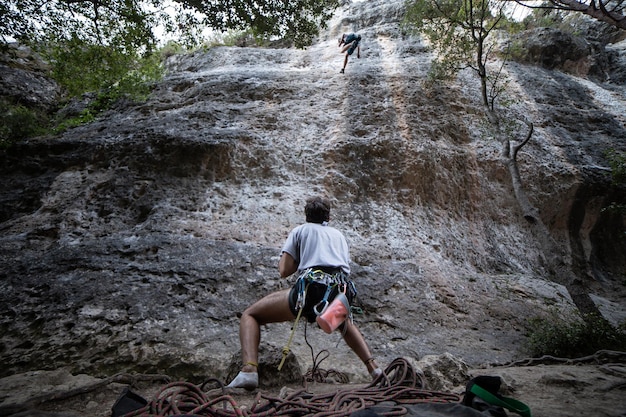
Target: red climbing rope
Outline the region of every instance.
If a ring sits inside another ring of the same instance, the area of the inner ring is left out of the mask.
[[[448,403],[460,402],[460,396],[455,394],[426,390],[422,388],[424,384],[421,378],[405,359],[396,359],[387,367],[382,375],[366,387],[315,395],[303,390],[293,393],[286,398],[278,398],[258,393],[250,409],[240,407],[232,397],[223,393],[223,385],[218,381],[223,394],[211,399],[203,389],[206,383],[200,386],[185,382],[171,383],[162,388],[152,401],[142,408],[127,414],[123,417],[159,417],[181,415],[203,417],[272,417],[276,416],[311,417],[348,417],[351,413],[385,402],[392,402],[396,405],[386,407],[384,412],[380,414],[386,417],[404,416],[409,411],[402,405],[407,405],[427,402]]]

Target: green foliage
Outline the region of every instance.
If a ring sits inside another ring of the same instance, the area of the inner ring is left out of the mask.
[[[90,92],[96,93],[98,98],[84,113],[73,119],[59,122],[61,128],[92,120],[95,115],[120,99],[143,101],[150,92],[151,84],[162,77],[163,69],[158,55],[152,54],[157,42],[151,30],[161,19],[163,15],[160,11],[155,11],[159,1],[130,2],[125,0],[114,0],[107,2],[96,2],[81,0],[66,2],[53,2],[44,7],[36,0],[9,0],[0,7],[0,13],[4,18],[0,24],[0,33],[4,42],[9,35],[40,54],[50,65],[50,76],[64,88],[68,99]]]
[[[101,45],[83,45],[82,48],[72,49],[74,45],[57,44],[48,46],[43,55],[50,63],[52,77],[67,90],[67,98],[80,97],[90,92],[95,97],[79,115],[64,119],[56,120],[50,115],[18,105],[0,103],[0,147],[6,147],[17,141],[30,137],[51,132],[60,133],[68,128],[91,122],[101,112],[108,109],[121,100],[133,102],[142,102],[146,100],[155,82],[162,78],[164,71],[161,59],[161,54],[155,53],[141,57]]]
[[[573,358],[589,355],[601,350],[615,350],[626,351],[626,327],[623,325],[619,327],[614,327],[601,317],[594,315],[586,315],[577,320],[568,321],[555,315],[551,318],[534,318],[528,321],[529,336],[526,348],[532,357],[551,355],[556,357]]]
[[[508,50],[510,59],[519,62],[523,62],[527,60],[528,51],[524,44],[524,40],[520,39],[515,39],[508,43],[510,44]]]
[[[79,61],[82,55],[68,56],[61,48],[61,56],[66,57],[66,61],[54,60],[52,66],[56,80],[68,90],[71,96],[76,97],[88,92],[96,92],[96,98],[77,116],[64,120],[59,121],[53,131],[58,133],[68,128],[91,122],[101,112],[111,108],[114,104],[121,100],[127,100],[133,102],[142,102],[146,100],[152,89],[154,83],[158,81],[163,77],[164,71],[161,59],[162,54],[157,53],[141,58],[129,56],[118,51],[111,51],[101,47],[95,47],[94,50],[103,54],[86,55],[91,58],[84,62]],[[93,65],[94,62],[101,62],[101,65]],[[108,71],[102,70],[109,67]]]
[[[502,21],[499,28],[506,32],[510,34],[515,34],[523,31],[527,29],[527,27],[522,21],[518,21],[508,18]]]
[[[79,38],[85,43],[124,48],[129,51],[141,47],[150,49],[157,43],[151,29],[166,18],[165,14],[154,11],[160,1],[142,1],[112,0],[105,2],[96,2],[84,0],[47,2],[44,8],[39,0],[6,0],[0,8],[0,32],[3,36],[3,40],[10,36],[22,43],[30,45]]]
[[[297,47],[303,47],[311,44],[320,27],[324,27],[340,3],[338,0],[235,0],[226,2],[219,0],[139,0],[135,1],[113,0],[102,2],[82,0],[47,2],[44,8],[39,0],[6,0],[0,4],[0,40],[5,42],[11,37],[27,45],[59,38],[66,39],[77,36],[86,42],[108,46],[120,46],[130,50],[140,48],[152,49],[157,44],[153,30],[159,26],[166,34],[175,34],[178,42],[189,48],[200,45],[203,30],[208,26],[222,33],[229,30],[246,31],[250,30],[254,38],[271,40],[286,39]]]
[[[185,47],[179,43],[174,41],[170,40],[159,50],[159,54],[162,60],[166,59],[177,54],[181,54],[185,52]]]
[[[203,44],[204,49],[216,46],[265,46],[271,43],[268,39],[260,35],[256,35],[251,29],[246,30],[228,30],[224,32],[214,32]]]
[[[214,29],[223,32],[229,30],[251,30],[255,38],[270,39],[290,39],[296,47],[301,48],[311,44],[313,39],[318,33],[319,27],[324,27],[340,3],[339,0],[237,0],[226,2],[219,0],[176,0],[189,9],[199,11],[203,16],[201,22]]]
[[[3,102],[0,105],[0,149],[5,148],[18,141],[44,132],[42,126],[45,122],[45,118],[41,115],[34,111],[29,109],[22,105],[13,105]]]
[[[84,110],[77,116],[61,120],[52,128],[52,132],[56,134],[61,133],[66,130],[75,127],[85,124],[87,124],[95,120],[95,116],[93,111],[89,108]]]
[[[617,187],[622,187],[626,185],[626,153],[618,151],[614,149],[610,149],[606,152],[606,156],[611,167],[612,184]],[[626,213],[626,205],[613,202],[603,209],[603,211],[612,211],[620,213]]]
[[[559,28],[559,27],[563,21],[564,14],[562,11],[550,9],[543,9],[533,9],[530,14],[527,15],[522,22],[526,29],[539,28]]]
[[[433,62],[429,75],[429,82],[438,79],[448,79],[464,68],[471,68],[480,77],[480,88],[483,104],[493,111],[495,98],[500,94],[501,89],[498,85],[499,76],[492,77],[488,74],[487,63],[497,44],[491,35],[492,31],[501,27],[507,21],[504,12],[505,3],[495,0],[407,0],[405,18],[403,24],[407,31],[424,35],[437,53],[437,59]]]
[[[60,40],[55,43],[48,43],[40,53],[50,64],[52,77],[66,90],[68,98],[79,97],[87,93],[96,93],[96,98],[80,115],[64,120],[58,120],[51,131],[58,133],[68,128],[93,121],[97,114],[112,107],[115,103],[122,99],[134,102],[146,101],[154,83],[163,77],[164,72],[160,53],[147,54],[143,57],[128,49],[90,43],[76,37],[66,40]]]
[[[62,40],[55,43],[48,44],[46,48],[41,50],[42,56],[52,65],[51,76],[66,89],[70,97],[78,96],[86,92],[113,91],[113,96],[125,94],[137,100],[145,99],[149,89],[149,83],[161,79],[163,71],[159,55],[155,54],[149,54],[143,57],[138,56],[135,52],[113,46],[106,46],[95,44],[74,37],[66,41]]]
[[[588,16],[579,13],[577,14],[564,10],[552,8],[540,8],[538,9],[533,9],[529,15],[521,22],[523,29],[548,28],[557,29],[576,36],[580,36],[580,23],[584,26],[588,26]]]
[[[614,149],[609,149],[606,154],[612,171],[613,184],[618,185],[622,185],[626,184],[626,153],[618,151]]]
[[[438,52],[439,59],[435,68],[437,74],[442,77],[447,78],[462,68],[468,66],[472,59],[474,49],[474,42],[469,31],[463,30],[464,18],[468,12],[461,0],[408,0],[407,9],[404,20],[404,27],[409,31],[415,33],[423,33],[429,41]]]

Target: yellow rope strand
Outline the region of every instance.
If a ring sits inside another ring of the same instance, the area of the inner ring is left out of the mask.
[[[290,351],[290,346],[292,342],[295,331],[302,312],[304,308],[303,304],[299,310],[293,325],[292,330],[288,342],[282,350],[282,358],[280,363],[278,367],[278,371],[281,371],[287,356]],[[308,283],[306,287],[304,293],[306,299],[306,292],[308,288]]]

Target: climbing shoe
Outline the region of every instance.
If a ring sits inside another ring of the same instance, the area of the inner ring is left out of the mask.
[[[256,389],[258,386],[258,372],[240,372],[236,377],[231,383],[227,385],[227,388],[243,388],[250,391]]]
[[[343,67],[340,71],[341,74],[344,74],[344,70]]]

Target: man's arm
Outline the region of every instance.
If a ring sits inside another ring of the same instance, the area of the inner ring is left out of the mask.
[[[278,268],[281,278],[285,278],[297,271],[298,264],[290,254],[286,252],[282,252],[280,260],[279,261]]]

